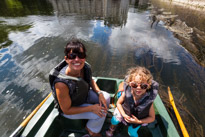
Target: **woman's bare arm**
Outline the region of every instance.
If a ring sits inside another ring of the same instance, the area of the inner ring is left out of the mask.
[[[56,94],[60,107],[64,114],[70,115],[73,114],[77,114],[85,112],[91,112],[95,113],[99,115],[101,115],[100,113],[101,108],[100,108],[99,104],[83,107],[77,107],[71,106],[72,104],[71,99],[69,94],[69,90],[67,86],[63,83],[58,82],[58,83],[55,84],[56,92]]]

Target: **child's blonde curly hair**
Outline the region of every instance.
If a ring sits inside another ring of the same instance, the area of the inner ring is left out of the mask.
[[[141,77],[141,81],[146,81],[149,85],[149,89],[151,84],[152,84],[153,77],[150,71],[144,67],[138,66],[136,67],[130,68],[127,73],[126,78],[126,83],[128,83],[132,82],[137,75],[140,75]]]

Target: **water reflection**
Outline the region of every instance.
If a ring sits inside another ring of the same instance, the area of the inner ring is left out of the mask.
[[[129,46],[135,50],[136,50],[137,57],[138,56],[140,56],[140,49],[138,52],[138,48],[142,48],[151,50],[158,58],[162,58],[164,63],[171,62],[178,64],[181,64],[177,54],[180,49],[177,44],[178,40],[173,37],[171,38],[167,38],[167,36],[171,35],[171,33],[165,30],[162,26],[157,29],[154,29],[154,30],[150,28],[150,24],[147,22],[147,18],[143,18],[148,14],[145,13],[141,14],[137,14],[129,13],[128,20],[129,20],[125,28],[121,29],[115,29],[112,31],[112,35],[110,37],[110,45],[113,46],[118,47]]]
[[[105,27],[103,21],[96,21],[96,25],[95,23],[93,30],[93,35],[91,36],[91,40],[92,40],[97,43],[101,45],[107,45],[109,40],[109,38],[111,34],[112,33],[111,28],[110,28],[106,26]]]
[[[176,90],[183,90],[182,95],[175,93],[177,95],[182,97],[178,97],[183,100],[180,104],[184,104],[184,105],[189,107],[191,112],[186,113],[190,115],[189,118],[184,117],[183,119],[187,121],[186,123],[189,131],[192,136],[203,136],[204,124],[195,119],[201,119],[201,121],[205,121],[204,120],[197,111],[196,106],[203,105],[204,103],[204,90],[205,92],[204,85],[205,81],[204,76],[205,76],[204,71],[205,54],[204,50],[205,44],[205,34],[203,31],[205,26],[202,25],[205,18],[201,17],[202,12],[196,12],[195,10],[186,8],[187,7],[172,4],[156,0],[153,0],[152,16],[153,18],[155,15],[153,22],[162,22],[165,27],[169,30],[173,32],[174,37],[180,40],[179,45],[185,48],[191,55],[180,52],[180,59],[183,67],[177,69],[177,73],[173,71],[174,69],[169,70],[174,77],[173,85],[176,85]],[[161,78],[165,80],[162,81],[169,81],[169,79],[166,79],[164,74]],[[201,109],[202,113],[205,111],[204,107],[199,109]],[[156,29],[158,25],[154,26],[151,27]],[[176,76],[180,74],[180,78]],[[187,111],[187,108],[183,108],[183,109]],[[163,68],[161,72],[163,74]],[[200,17],[203,18],[196,19]],[[192,91],[193,93],[188,92]],[[194,129],[194,131],[191,130]]]
[[[156,22],[163,21],[166,28],[173,32],[176,38],[180,39],[180,44],[188,50],[193,56],[196,61],[197,62],[204,67],[205,67],[205,35],[204,30],[205,32],[205,26],[203,25],[205,20],[204,16],[200,15],[205,13],[202,11],[197,11],[193,9],[188,9],[182,5],[178,5],[170,4],[166,2],[162,2],[157,0],[152,0],[153,4],[157,7],[154,7],[152,13],[153,13],[152,17],[153,21],[153,23]],[[158,7],[161,7],[161,9],[159,8]],[[186,12],[183,11],[186,10]]]
[[[11,45],[12,43],[11,39],[10,41],[8,34],[9,36],[9,33],[13,31],[14,32],[21,31],[25,31],[31,27],[31,25],[27,25],[17,24],[8,23],[8,22],[2,19],[2,21],[0,23],[0,37],[1,35],[0,40],[1,45],[0,43],[0,49],[3,48],[4,48]]]
[[[47,2],[43,0],[44,1],[38,0],[33,1],[21,0],[1,0],[0,3],[0,17],[21,17],[29,15],[51,15],[53,11],[52,10],[52,6]]]
[[[63,48],[70,37],[74,36],[81,39],[85,43],[88,54],[87,60],[92,66],[93,76],[102,76],[123,78],[128,68],[133,66],[140,65],[145,66],[151,70],[156,80],[159,81],[162,89],[161,94],[169,86],[173,89],[175,97],[180,99],[183,94],[182,104],[181,106],[185,105],[195,118],[204,121],[203,117],[201,112],[205,112],[203,105],[199,105],[204,103],[204,90],[205,72],[204,68],[197,64],[189,52],[178,43],[182,42],[175,36],[173,32],[167,30],[165,20],[161,20],[156,24],[151,27],[150,13],[151,11],[146,8],[151,4],[144,0],[63,0],[57,1],[53,0],[27,1],[23,0],[17,1],[9,6],[4,1],[0,3],[0,20],[0,29],[3,35],[0,35],[0,94],[0,114],[3,119],[0,120],[0,124],[5,126],[0,131],[3,136],[8,136],[18,125],[24,116],[28,113],[50,92],[50,88],[48,84],[48,74],[51,69],[63,59]],[[13,13],[14,9],[20,12]],[[195,106],[203,106],[201,108]],[[16,123],[12,123],[15,119]]]
[[[146,10],[149,6],[150,5],[149,0],[130,0],[130,6],[134,8],[134,10],[141,11]]]
[[[111,26],[122,26],[126,24],[126,20],[128,11],[129,1],[125,0],[116,1],[114,0],[91,0],[93,1],[85,0],[86,1],[67,0],[57,1],[53,0],[49,0],[52,4],[54,8],[54,10],[58,17],[61,16],[69,15],[73,14],[82,15],[86,15],[85,19],[86,18],[91,19],[104,20],[104,25]]]

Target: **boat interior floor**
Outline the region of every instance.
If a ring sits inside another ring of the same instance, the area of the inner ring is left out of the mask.
[[[68,119],[64,117],[59,115],[60,116],[57,116],[48,130],[45,135],[45,136],[52,137],[80,137],[84,136],[89,133],[85,130],[85,127],[87,120],[74,120]],[[145,127],[141,127],[138,132],[139,136],[142,137],[155,137],[152,135],[156,135],[155,132],[157,132],[158,128],[157,130],[158,125],[157,122],[154,122]],[[113,135],[115,137],[128,137],[127,129],[128,127],[120,123],[117,127],[116,130]],[[110,123],[110,121],[112,117],[112,113],[110,112],[108,112],[105,123],[104,124],[101,132],[102,136],[106,136],[105,132],[109,129]]]

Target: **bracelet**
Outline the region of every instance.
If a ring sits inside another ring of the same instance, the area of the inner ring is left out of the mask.
[[[103,92],[101,91],[96,92],[99,94],[97,95],[103,94]]]

